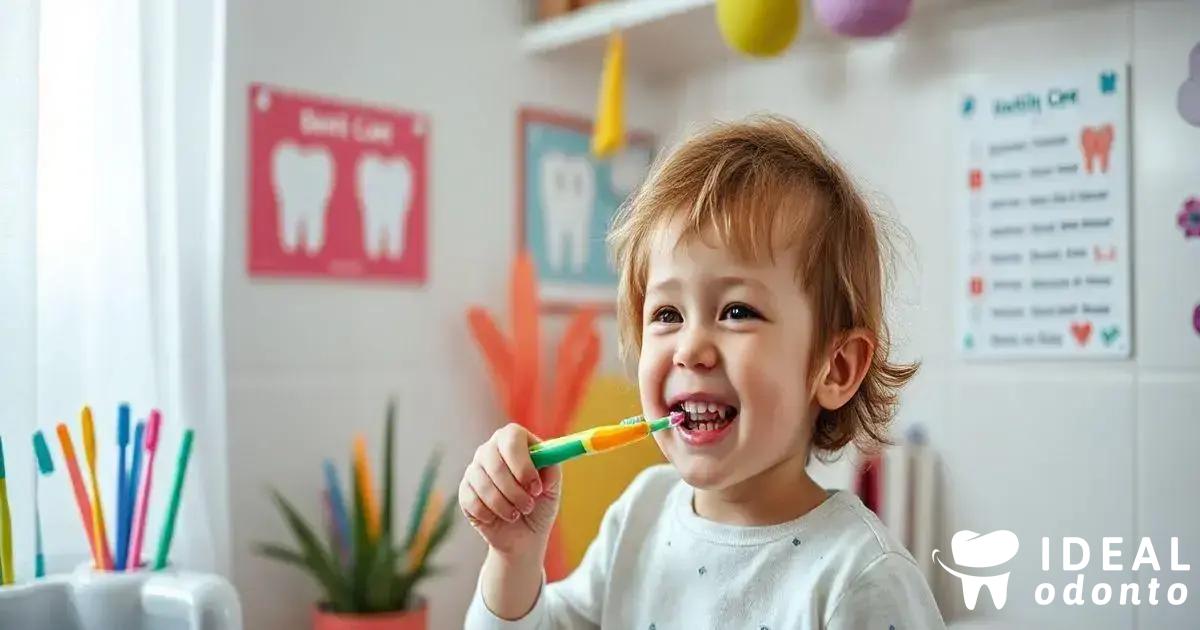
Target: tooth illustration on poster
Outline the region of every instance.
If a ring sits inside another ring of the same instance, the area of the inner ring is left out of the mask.
[[[541,184],[540,188],[547,261],[550,267],[556,271],[569,270],[574,273],[583,273],[587,262],[590,237],[589,226],[596,200],[595,174],[592,164],[586,155],[567,155],[555,150],[544,155],[541,160]]]
[[[291,142],[286,141],[278,143],[272,153],[272,181],[279,218],[279,241],[285,252],[292,253],[300,249],[310,256],[317,254],[324,247],[326,215],[333,177],[333,161],[328,151],[321,147],[302,148]]]
[[[418,283],[425,281],[427,262],[427,150],[430,128],[424,115],[295,92],[255,83],[249,88],[248,191],[248,272],[254,276],[316,277]]]
[[[630,132],[621,151],[606,159],[594,158],[590,149],[592,125],[590,120],[525,107],[518,114],[518,247],[530,253],[538,275],[541,305],[553,308],[588,304],[604,308],[611,307],[617,281],[604,240],[618,208],[640,184],[649,168],[653,154],[653,140],[648,133]]]
[[[404,229],[412,198],[413,178],[411,166],[403,157],[388,159],[373,153],[367,153],[359,160],[357,172],[358,193],[363,213],[363,245],[368,257],[372,259],[386,258],[398,260],[403,252],[405,235]]]
[[[1084,127],[1081,132],[1081,142],[1085,171],[1090,174],[1096,172],[1107,173],[1109,166],[1109,156],[1113,141],[1113,128],[1111,124],[1094,127]]]

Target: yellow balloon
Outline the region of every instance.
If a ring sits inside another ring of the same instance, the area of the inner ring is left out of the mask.
[[[726,42],[731,48],[751,56],[766,57],[778,55],[790,45],[799,30],[800,14],[798,0],[716,0],[716,17],[719,29]]]

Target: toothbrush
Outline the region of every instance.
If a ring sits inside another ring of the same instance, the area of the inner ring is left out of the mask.
[[[99,568],[105,571],[113,571],[113,566],[112,554],[109,547],[101,494],[97,473],[97,450],[94,421],[92,412],[89,406],[84,406],[81,412],[84,449],[91,490],[93,532],[97,548],[101,555],[102,563]]]
[[[39,474],[34,476],[34,496],[35,538],[35,577],[40,578],[46,574],[42,530],[40,517],[39,478],[47,476],[54,472],[54,467],[50,452],[43,433],[39,430],[35,432],[33,440],[37,466]]]
[[[14,579],[12,528],[11,515],[6,483],[5,463],[2,440],[0,440],[0,546],[0,581],[4,585],[13,585]]]
[[[144,467],[144,481],[141,485],[130,530],[130,542],[127,552],[126,568],[130,571],[139,570],[149,502],[151,495],[152,481],[161,425],[161,413],[155,408],[151,413],[144,434],[144,447],[146,452]]]
[[[636,416],[622,420],[619,424],[602,426],[531,445],[529,449],[535,468],[539,469],[562,463],[580,456],[612,450],[638,441],[655,432],[668,428],[674,427],[683,422],[685,415],[681,412],[673,412],[669,416],[649,421],[642,416]]]
[[[130,435],[130,420],[131,410],[128,403],[122,403],[118,409],[118,429],[117,433],[118,455],[117,486],[117,509],[115,517],[117,527],[116,548],[116,554],[114,558],[114,571],[124,571],[127,555],[127,544],[128,540],[127,531],[128,525],[124,517],[126,510],[128,476],[127,457]]]

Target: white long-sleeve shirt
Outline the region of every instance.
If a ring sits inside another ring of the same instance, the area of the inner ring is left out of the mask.
[[[668,464],[644,470],[606,513],[599,531],[578,568],[566,580],[543,586],[533,609],[519,621],[505,621],[488,610],[478,587],[465,622],[466,630],[533,630],[609,628],[625,630],[696,630],[706,628],[761,630],[836,629],[920,630],[945,627],[931,592],[912,557],[853,493],[836,491],[810,512],[790,522],[771,526],[749,527],[720,524],[698,517],[692,506],[693,491]]]

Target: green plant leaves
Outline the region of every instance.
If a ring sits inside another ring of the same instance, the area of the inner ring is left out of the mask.
[[[329,604],[337,610],[347,609],[351,604],[348,590],[334,554],[323,545],[313,530],[288,501],[277,492],[273,492],[272,496],[300,548],[300,553],[274,545],[260,545],[259,551],[268,557],[294,564],[302,564],[317,580],[325,592]]]
[[[416,498],[410,517],[409,526],[404,546],[406,550],[411,548],[415,540],[428,505],[433,486],[441,460],[441,453],[438,449],[431,456],[424,469]]]
[[[364,614],[405,610],[416,603],[413,589],[422,579],[442,572],[443,568],[430,566],[427,561],[446,538],[455,519],[454,502],[448,502],[437,517],[421,557],[410,572],[409,555],[428,510],[441,458],[440,450],[433,453],[423,469],[403,545],[398,547],[395,539],[393,509],[396,405],[390,400],[385,421],[382,481],[382,500],[379,536],[373,539],[369,534],[365,496],[361,478],[356,474],[351,475],[352,506],[350,522],[350,556],[345,562],[339,555],[335,535],[329,531],[329,541],[323,541],[316,531],[281,494],[272,490],[271,495],[295,541],[296,549],[269,543],[257,544],[255,549],[261,556],[299,568],[312,576],[324,592],[325,601],[319,602],[333,612]]]

